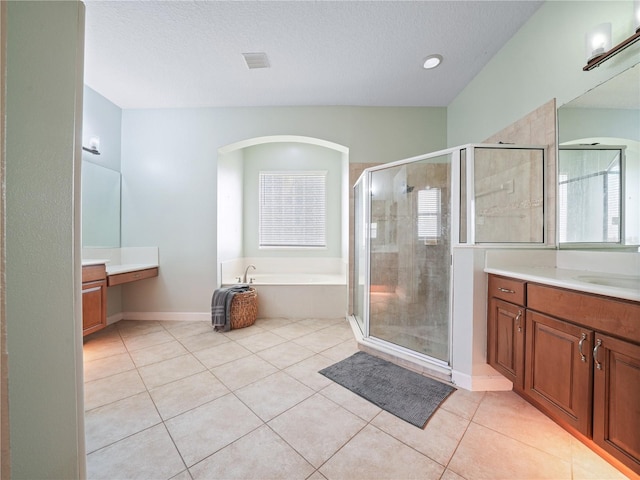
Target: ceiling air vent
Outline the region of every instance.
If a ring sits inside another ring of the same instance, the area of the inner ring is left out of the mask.
[[[245,60],[246,64],[249,69],[266,68],[270,67],[268,59],[266,53],[261,52],[259,53],[244,53],[242,54]]]

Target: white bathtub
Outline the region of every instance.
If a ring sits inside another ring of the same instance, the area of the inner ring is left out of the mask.
[[[319,274],[296,273],[264,274],[247,274],[249,282],[255,285],[305,285],[342,285],[346,284],[344,275],[323,273]]]
[[[243,258],[225,262],[221,266],[222,285],[226,286],[238,283],[237,278],[242,277],[248,265],[255,265],[256,269],[249,269],[247,279],[258,291],[258,318],[292,318],[296,319],[313,318],[344,318],[347,314],[347,292],[346,267],[340,259],[262,258]]]

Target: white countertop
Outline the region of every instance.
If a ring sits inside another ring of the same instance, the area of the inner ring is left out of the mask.
[[[159,267],[159,256],[157,247],[134,247],[112,248],[97,248],[85,247],[82,251],[83,260],[82,265],[106,264],[106,271],[107,275],[114,275],[149,269]]]
[[[107,275],[112,275],[126,273],[154,268],[159,266],[156,264],[149,264],[140,263],[136,264],[109,265],[106,266]]]
[[[109,260],[105,259],[83,259],[82,262],[82,266],[88,266],[105,264],[109,263]]]
[[[82,266],[106,265],[106,271],[107,275],[112,275],[126,273],[159,267],[158,263],[140,263],[118,264],[110,264],[110,260],[106,259],[82,259]]]
[[[558,268],[550,266],[525,266],[511,265],[513,266],[485,267],[484,272],[553,286],[630,300],[640,301],[640,276],[609,273],[595,271]]]

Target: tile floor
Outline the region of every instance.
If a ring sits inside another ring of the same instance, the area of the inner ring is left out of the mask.
[[[154,321],[122,321],[84,339],[87,469],[89,479],[304,479],[445,479],[619,479],[625,477],[512,392],[470,392],[459,389],[446,400],[423,430],[407,424],[320,375],[317,371],[358,351],[349,326],[345,319],[319,320],[260,319],[254,326],[225,333],[214,332],[206,322]]]

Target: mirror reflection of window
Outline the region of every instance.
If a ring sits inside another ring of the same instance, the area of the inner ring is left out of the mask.
[[[561,146],[559,153],[558,193],[559,239],[560,243],[620,243],[622,236],[620,219],[623,214],[622,201],[624,153],[624,146],[579,146]]]

